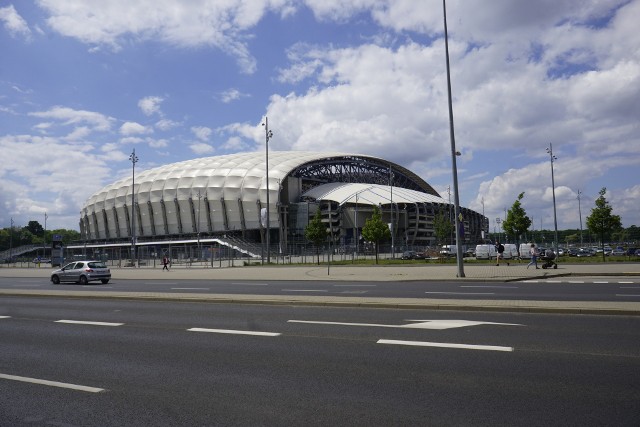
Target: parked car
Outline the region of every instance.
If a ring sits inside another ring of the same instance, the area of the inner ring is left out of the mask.
[[[578,255],[579,251],[579,249],[577,248],[569,248],[567,251],[568,255],[571,257],[576,257]]]
[[[640,249],[636,248],[629,248],[627,251],[627,255],[630,256],[638,255],[638,251],[640,251]]]
[[[62,282],[73,282],[85,285],[92,281],[100,281],[104,284],[108,283],[111,277],[110,270],[104,262],[100,261],[88,260],[90,261],[75,261],[67,264],[60,269],[56,270],[51,273],[51,282],[54,284],[58,284]]]
[[[626,251],[620,248],[616,248],[611,251],[611,256],[624,256],[627,254]]]
[[[635,253],[635,257],[636,256],[640,257],[640,249],[637,249]]]
[[[408,260],[425,259],[425,254],[423,253],[418,252],[414,251],[404,251],[401,257],[402,260]]]
[[[580,248],[577,253],[576,256],[579,257],[590,257],[594,256],[594,253],[588,248]]]

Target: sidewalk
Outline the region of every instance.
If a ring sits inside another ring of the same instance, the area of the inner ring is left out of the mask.
[[[526,264],[499,265],[477,264],[464,265],[465,278],[457,278],[457,265],[420,264],[385,266],[281,266],[262,266],[219,268],[192,268],[182,267],[163,272],[161,268],[112,268],[112,280],[117,283],[117,279],[157,280],[161,279],[180,280],[196,279],[201,280],[280,281],[403,281],[483,281],[506,282],[519,280],[548,279],[567,276],[640,276],[640,263],[609,263],[605,264],[560,264],[557,269],[526,269]],[[615,302],[498,300],[483,300],[408,298],[377,298],[338,296],[289,296],[239,295],[192,293],[124,292],[100,291],[97,284],[95,290],[61,291],[52,286],[41,290],[0,290],[0,295],[93,298],[131,299],[228,303],[280,304],[355,307],[368,307],[488,311],[542,312],[596,314],[640,315],[640,302],[625,301]],[[52,268],[0,268],[0,277],[41,278],[47,282]]]

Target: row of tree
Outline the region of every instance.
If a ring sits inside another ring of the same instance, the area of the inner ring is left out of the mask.
[[[74,230],[61,229],[47,230],[45,231],[41,224],[37,221],[30,221],[25,227],[11,227],[0,229],[0,251],[8,250],[11,247],[17,247],[27,245],[42,245],[46,244],[50,245],[52,240],[53,235],[60,235],[64,244],[80,240],[81,236],[79,232]]]
[[[587,229],[604,248],[605,241],[611,241],[614,236],[623,237],[627,234],[622,227],[621,219],[619,215],[614,215],[612,207],[606,199],[606,188],[603,187],[599,192],[599,196],[595,202],[595,207],[591,209],[591,213],[586,218]],[[520,238],[528,232],[533,220],[528,217],[521,203],[525,193],[523,191],[518,197],[511,208],[508,210],[506,219],[502,222],[502,227],[506,235],[512,237],[518,244]],[[558,235],[558,241],[563,240]]]
[[[627,241],[630,237],[635,238],[640,235],[640,229],[634,225],[625,230],[622,226],[620,216],[612,214],[612,208],[606,199],[606,188],[602,188],[590,214],[586,219],[587,228],[593,237],[603,246],[605,241]],[[521,202],[526,193],[522,192],[507,213],[506,218],[502,223],[502,227],[506,236],[517,243],[524,237],[532,234],[529,230],[532,224],[531,218],[527,216]],[[375,205],[372,217],[367,219],[362,231],[362,235],[365,240],[375,244],[376,263],[378,262],[379,244],[392,238],[388,227],[382,220],[380,210]],[[326,241],[329,236],[326,225],[322,223],[320,208],[318,209],[313,219],[305,229],[305,237],[316,246],[317,250]],[[450,218],[441,210],[434,218],[434,232],[439,245],[449,240],[454,230],[454,226]],[[559,241],[577,241],[579,237],[576,230],[566,230],[558,235]]]

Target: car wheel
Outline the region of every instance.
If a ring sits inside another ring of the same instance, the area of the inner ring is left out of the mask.
[[[80,285],[87,285],[88,281],[86,277],[86,276],[82,275],[84,276],[80,276],[79,281]]]
[[[102,279],[101,282],[103,284],[108,284],[109,280],[110,279]]]
[[[60,280],[58,276],[56,275],[52,276],[51,279],[52,283],[56,285],[59,284],[60,284]]]

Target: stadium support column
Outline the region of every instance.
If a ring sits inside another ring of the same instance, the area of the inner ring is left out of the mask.
[[[457,277],[465,277],[463,265],[462,250],[462,242],[460,224],[460,213],[459,198],[456,157],[458,153],[455,146],[454,125],[452,102],[449,53],[448,44],[448,36],[446,12],[446,0],[443,0],[444,27],[446,60],[447,85],[448,95],[448,107],[449,113],[450,135],[453,179],[455,211],[455,228],[457,257]]]

